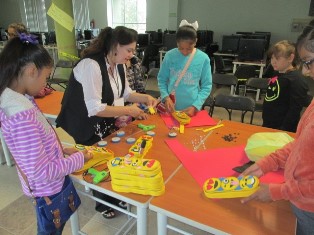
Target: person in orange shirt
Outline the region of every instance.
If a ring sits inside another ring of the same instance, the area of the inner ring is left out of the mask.
[[[257,200],[265,202],[280,200],[289,200],[293,211],[297,219],[296,235],[307,235],[314,234],[314,155],[313,151],[314,141],[314,102],[313,100],[302,116],[298,125],[295,140],[289,143],[282,148],[258,161],[242,173],[244,175],[253,175],[259,177],[271,171],[276,171],[279,169],[284,169],[285,182],[281,183],[261,184],[260,189],[253,194],[246,198],[242,199],[241,203],[246,203],[252,200]],[[302,71],[314,80],[314,20],[305,28],[303,32],[299,37],[297,43],[297,49],[302,62]]]

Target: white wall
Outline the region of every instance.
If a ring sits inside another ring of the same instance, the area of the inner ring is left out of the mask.
[[[89,10],[90,20],[94,19],[95,21],[95,28],[100,28],[100,29],[104,28],[108,26],[107,15],[107,1],[105,0],[89,0]]]
[[[187,19],[189,22],[192,21],[198,20],[200,29],[214,30],[214,41],[221,43],[222,34],[231,34],[237,31],[270,31],[272,34],[271,42],[275,42],[284,39],[295,41],[300,32],[291,32],[290,27],[293,18],[310,18],[308,15],[310,3],[310,0],[193,0],[179,0],[179,6],[178,19]]]
[[[149,31],[154,30],[161,29],[164,31],[167,27],[168,29],[169,8],[169,1],[172,1],[170,0],[147,0],[147,26],[147,30]]]
[[[214,41],[221,43],[222,35],[235,33],[237,31],[270,31],[272,34],[271,42],[275,42],[284,39],[295,41],[300,32],[291,32],[290,27],[293,18],[309,18],[308,15],[310,0],[147,0],[147,30],[168,29],[175,30],[182,19],[186,19],[190,22],[198,21],[201,29],[208,29],[214,31]],[[18,0],[1,0],[0,15],[0,27],[6,28],[12,22],[21,22],[21,17],[18,6]],[[107,0],[89,0],[90,13],[90,17],[95,19],[96,23],[96,27],[103,28],[107,26]],[[51,0],[46,0],[46,5],[50,5]],[[52,27],[52,22],[48,22],[48,28]]]
[[[0,0],[1,7],[0,8],[0,27],[7,29],[8,25],[14,22],[22,22],[22,18],[20,12],[19,4],[19,0]]]

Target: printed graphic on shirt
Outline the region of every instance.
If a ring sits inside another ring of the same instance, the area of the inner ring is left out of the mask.
[[[193,76],[191,72],[187,71],[186,72],[183,77],[181,81],[180,80],[180,84],[181,82],[186,85],[192,86],[196,84],[196,82],[193,78]],[[180,75],[182,71],[183,70],[178,70],[178,71],[171,68],[170,71],[170,75],[171,77],[175,77],[176,79],[177,80]]]
[[[272,78],[271,79],[269,82],[268,89],[267,87],[267,92],[265,97],[265,101],[273,101],[277,99],[279,97],[280,93],[280,86],[278,80],[278,76],[276,76]]]

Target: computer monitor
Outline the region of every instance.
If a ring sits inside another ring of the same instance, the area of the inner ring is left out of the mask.
[[[259,31],[255,31],[254,34],[257,35],[265,35],[266,39],[267,43],[266,41],[266,47],[265,45],[266,49],[267,50],[268,50],[270,43],[271,36],[271,32],[265,32]]]
[[[241,36],[239,35],[223,35],[222,42],[222,47],[221,52],[226,53],[234,54],[238,52],[239,41],[240,41]]]
[[[260,61],[264,59],[265,50],[265,46],[266,40],[262,39],[255,39],[241,38],[239,42],[238,56],[238,60],[243,61]]]
[[[150,34],[146,33],[142,34],[138,34],[138,39],[137,43],[139,47],[147,47],[150,43]]]
[[[56,44],[56,36],[55,31],[50,31],[48,34],[48,44]]]
[[[91,40],[92,38],[92,31],[90,30],[84,30],[84,39],[87,40]]]
[[[162,32],[152,31],[146,31],[144,32],[150,34],[150,43],[153,44],[162,44],[163,37],[163,33]]]
[[[212,43],[213,41],[213,31],[209,30],[198,30],[197,33],[197,37],[198,41],[197,39],[196,47],[206,47],[207,45]]]
[[[6,33],[4,28],[0,28],[0,41],[6,41],[7,39]]]
[[[239,32],[236,32],[236,34],[246,35],[253,34],[253,32],[237,31]]]
[[[31,32],[29,33],[36,36],[36,40],[38,40],[38,43],[42,45],[44,44],[42,34],[41,32]]]
[[[163,41],[163,48],[164,46],[166,50],[170,50],[177,47],[176,36],[176,34],[164,34]]]

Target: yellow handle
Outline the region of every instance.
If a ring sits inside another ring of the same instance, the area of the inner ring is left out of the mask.
[[[204,132],[209,132],[210,131],[224,126],[224,124],[220,124],[206,129],[201,130]]]

